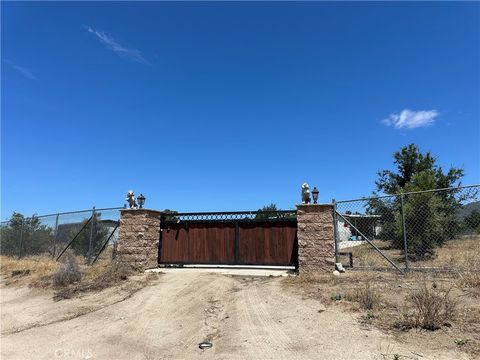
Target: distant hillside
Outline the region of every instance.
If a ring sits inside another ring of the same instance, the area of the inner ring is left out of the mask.
[[[462,219],[464,218],[473,212],[476,211],[480,212],[480,201],[476,201],[466,205],[458,210],[457,213],[458,218]]]

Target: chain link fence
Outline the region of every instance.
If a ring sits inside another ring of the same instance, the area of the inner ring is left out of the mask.
[[[479,261],[480,253],[480,185],[414,192],[394,195],[373,197],[336,202],[335,229],[337,260],[354,268],[383,268],[394,267],[402,271],[411,269],[464,270],[480,271]]]
[[[71,212],[25,218],[20,215],[14,216],[8,221],[0,223],[0,255],[20,257],[42,255],[60,259],[67,251],[71,251],[77,256],[83,257],[86,263],[92,263],[100,257],[114,257],[119,231],[118,227],[121,208],[94,209],[88,210]]]
[[[334,223],[337,261],[342,262],[346,267],[376,269],[396,268],[401,271],[413,269],[466,270],[480,271],[480,184],[455,188],[439,189],[335,202],[335,219]],[[21,216],[13,217],[8,221],[0,223],[0,255],[21,257],[39,255],[45,255],[59,260],[68,250],[84,258],[86,263],[93,263],[99,258],[111,258],[115,256],[116,245],[118,240],[120,208],[96,209],[25,218]]]

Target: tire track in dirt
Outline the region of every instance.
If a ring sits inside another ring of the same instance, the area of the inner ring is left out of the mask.
[[[283,349],[292,353],[299,358],[303,358],[305,353],[317,352],[322,343],[318,341],[318,336],[315,336],[315,329],[322,316],[319,314],[325,311],[325,306],[317,301],[305,299],[297,294],[284,292],[278,279],[256,287],[260,298],[267,299],[269,304],[261,303],[262,310],[272,315],[272,319],[277,328],[281,330],[290,340]],[[304,331],[300,337],[297,325],[293,322],[299,317]],[[297,305],[301,303],[302,312],[299,312]],[[276,294],[272,298],[270,294]]]
[[[192,347],[196,349],[199,343],[204,340],[213,340],[213,334],[210,334],[213,323],[215,317],[213,315],[215,311],[210,305],[213,299],[220,306],[220,300],[224,294],[224,283],[225,279],[217,278],[216,280],[203,282],[200,287],[196,289],[196,291],[190,293],[191,296],[188,302],[187,308],[184,314],[188,316],[195,312],[197,316],[193,320],[190,318],[185,320],[192,324],[193,322],[197,325],[188,331],[182,338],[183,348],[188,348]],[[214,312],[210,314],[209,309]]]
[[[253,357],[259,359],[265,359],[269,352],[269,348],[265,342],[261,340],[263,336],[260,329],[252,316],[252,312],[248,310],[250,304],[247,300],[246,291],[245,289],[240,293],[241,298],[239,300],[239,308],[238,323],[244,325],[243,328],[247,327],[248,337],[255,339],[255,343],[252,345],[256,347],[256,351]],[[257,340],[260,339],[260,341]]]
[[[130,314],[129,318],[134,318],[134,324],[131,324],[132,330],[138,336],[146,337],[146,341],[155,344],[162,338],[162,343],[157,348],[167,350],[178,347],[187,348],[191,343],[200,329],[201,325],[197,319],[195,308],[197,306],[194,298],[201,298],[207,290],[207,286],[210,282],[208,278],[200,278],[197,274],[183,278],[176,277],[177,282],[170,279],[171,275],[169,273],[158,285],[157,291],[150,292],[147,297],[138,304],[129,303],[124,305],[129,309],[133,307],[138,310]],[[162,295],[169,292],[170,299],[166,300]],[[184,327],[182,323],[186,323],[187,321],[189,326]],[[165,322],[168,324],[168,330],[166,329]],[[171,297],[176,300],[173,303]]]
[[[256,284],[247,294],[252,297],[252,303],[257,305],[251,307],[257,314],[264,325],[268,329],[270,329],[270,338],[274,338],[276,342],[280,344],[279,348],[282,352],[286,351],[290,353],[290,357],[298,355],[298,352],[294,346],[293,341],[280,327],[273,317],[264,304],[265,297],[261,296],[258,291],[258,285]],[[277,299],[272,299],[275,304]],[[263,283],[262,286],[266,286]],[[280,309],[276,309],[277,311]]]
[[[247,325],[245,326],[251,338],[255,339],[255,356],[260,359],[271,358],[273,348],[277,354],[288,354],[288,358],[294,358],[298,357],[298,352],[291,339],[279,326],[263,303],[268,296],[260,295],[258,291],[259,284],[254,282],[246,286],[241,293],[240,306],[241,312],[240,319],[243,319]],[[277,355],[276,358],[280,357]],[[264,286],[264,284],[259,285]]]
[[[201,341],[208,339],[212,340],[218,336],[221,327],[220,321],[225,311],[225,298],[228,298],[228,291],[233,285],[233,279],[221,276],[206,276],[200,273],[190,273],[183,278],[176,274],[167,274],[158,285],[158,291],[150,291],[147,298],[140,301],[141,307],[132,302],[125,304],[125,308],[136,308],[139,312],[131,313],[129,317],[136,319],[134,324],[131,324],[132,330],[138,337],[144,337],[147,342],[155,344],[156,349],[169,356],[177,358],[184,358],[191,351],[199,352],[198,345]],[[168,301],[161,297],[169,293]],[[165,328],[165,321],[168,325],[168,332]],[[161,343],[158,339],[162,339]]]

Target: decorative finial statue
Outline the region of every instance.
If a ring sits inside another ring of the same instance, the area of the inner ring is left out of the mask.
[[[311,202],[309,186],[308,183],[304,182],[302,186],[302,204],[308,204]]]
[[[137,209],[137,204],[134,192],[132,191],[134,190],[130,190],[127,192],[126,201],[128,202],[130,210],[131,209]]]

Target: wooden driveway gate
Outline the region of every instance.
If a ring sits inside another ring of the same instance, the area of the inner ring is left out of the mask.
[[[222,264],[245,265],[270,265],[297,266],[297,228],[296,211],[256,212],[190,213],[181,213],[161,216],[161,232],[159,248],[159,264]]]

